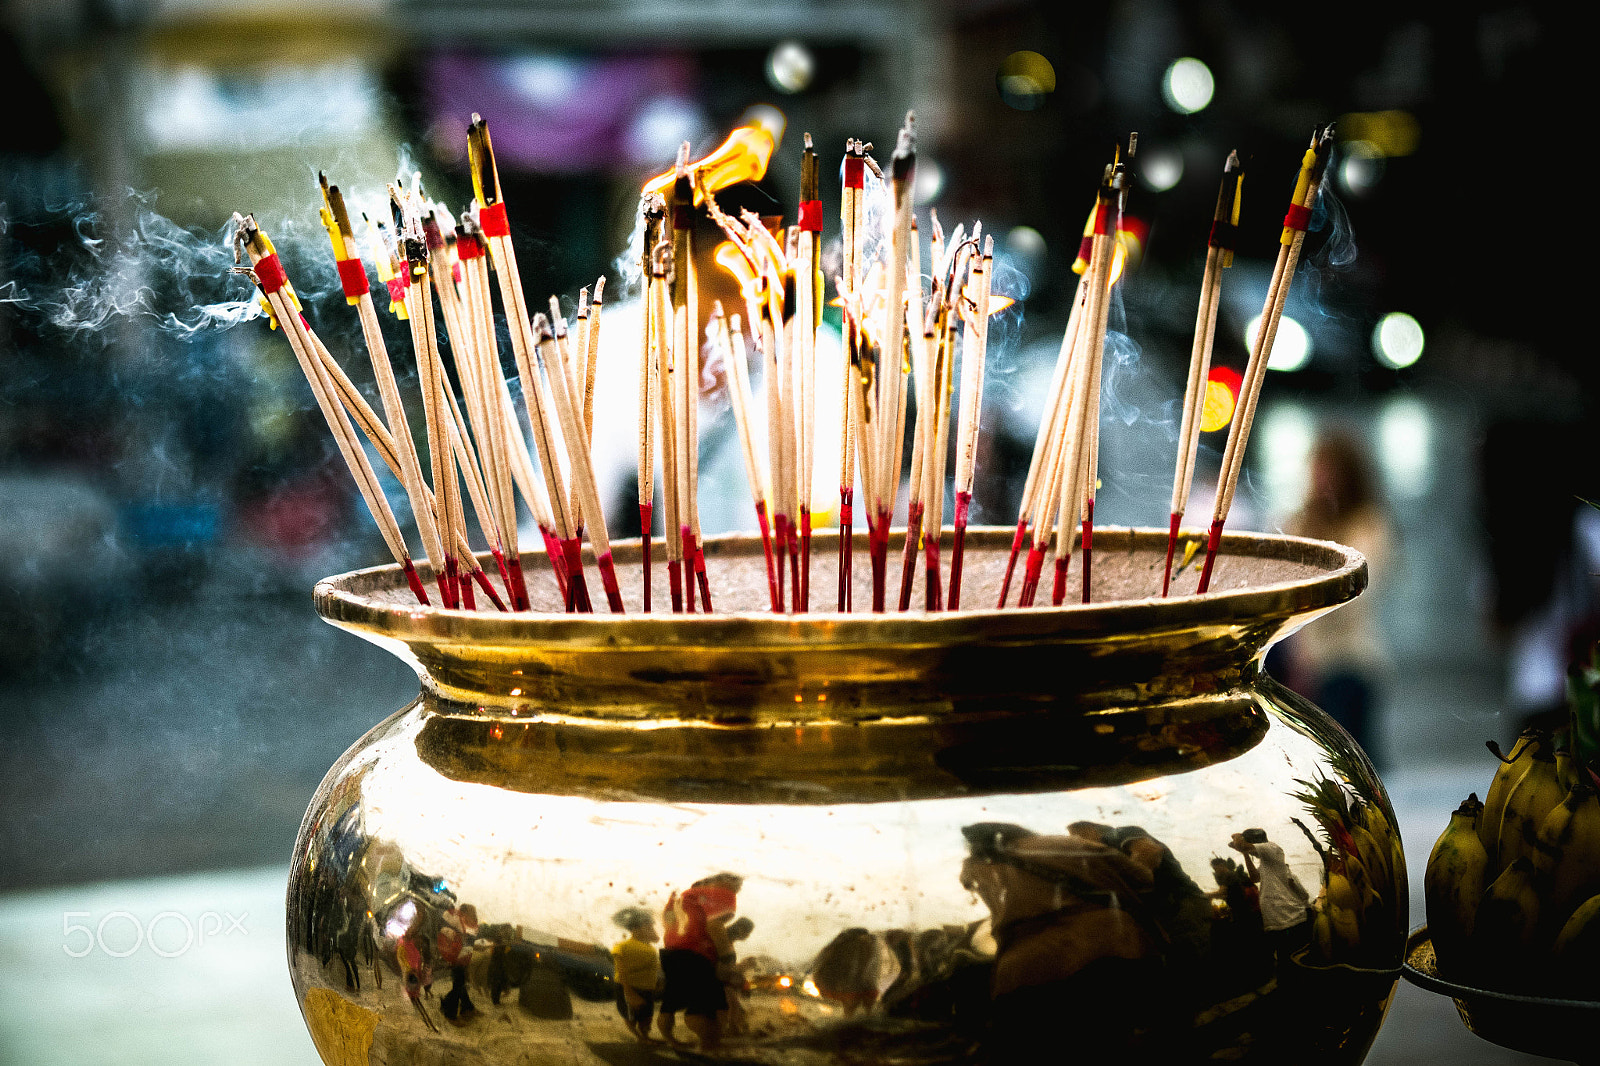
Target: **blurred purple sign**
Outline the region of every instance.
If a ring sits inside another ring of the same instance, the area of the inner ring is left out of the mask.
[[[578,173],[669,166],[681,140],[699,141],[709,130],[705,114],[694,98],[696,67],[691,57],[674,53],[591,56],[532,51],[495,55],[449,52],[434,56],[425,63],[426,91],[432,128],[443,131],[464,150],[465,132],[473,112],[480,113],[489,124],[498,161],[503,166],[548,173]]]

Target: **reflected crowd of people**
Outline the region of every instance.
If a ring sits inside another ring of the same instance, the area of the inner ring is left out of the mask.
[[[1379,977],[1393,969],[1361,955],[1364,923],[1392,920],[1393,874],[1355,843],[1358,832],[1376,840],[1358,808],[1337,809],[1337,787],[1326,781],[1305,798],[1319,833],[1293,818],[1322,862],[1322,877],[1308,889],[1283,846],[1262,827],[1247,828],[1218,843],[1205,886],[1190,875],[1171,847],[1142,827],[1077,820],[1054,834],[1000,821],[966,824],[959,882],[988,913],[971,921],[923,928],[842,928],[810,959],[798,965],[759,953],[740,956],[758,923],[739,909],[744,876],[721,870],[671,892],[663,903],[635,902],[608,915],[620,935],[610,947],[526,933],[520,924],[485,921],[441,881],[411,870],[381,841],[322,865],[305,909],[302,948],[321,964],[328,983],[384,995],[386,970],[399,976],[397,991],[431,1033],[475,1025],[474,987],[497,1007],[514,989],[516,1006],[535,1020],[573,1019],[575,1001],[614,1002],[622,1033],[639,1045],[665,1052],[814,1040],[825,1025],[924,1030],[987,1061],[1003,1062],[1065,1031],[1082,1031],[1082,1044],[1146,1058],[1272,1044],[1299,997],[1325,994],[1318,973],[1372,964]]]

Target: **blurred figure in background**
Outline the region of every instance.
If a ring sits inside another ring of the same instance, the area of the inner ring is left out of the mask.
[[[641,907],[631,906],[619,910],[613,918],[614,923],[630,934],[611,948],[617,985],[617,1007],[629,1029],[641,1043],[651,1043],[650,1031],[662,978],[658,951],[654,945],[660,938],[652,913]]]
[[[1367,557],[1370,591],[1307,626],[1277,648],[1271,664],[1273,675],[1320,706],[1339,722],[1374,760],[1378,762],[1376,720],[1382,676],[1389,667],[1377,629],[1375,590],[1379,589],[1390,566],[1394,525],[1377,489],[1372,467],[1363,446],[1345,430],[1325,430],[1310,450],[1306,497],[1285,526],[1285,532],[1353,547]]]

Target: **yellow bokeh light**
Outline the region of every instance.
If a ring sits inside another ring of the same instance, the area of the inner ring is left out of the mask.
[[[1202,410],[1200,427],[1203,432],[1213,432],[1229,425],[1235,409],[1236,399],[1233,390],[1224,382],[1213,379],[1207,381]]]

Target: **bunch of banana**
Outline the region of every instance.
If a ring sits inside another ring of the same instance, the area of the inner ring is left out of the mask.
[[[1593,961],[1600,950],[1600,800],[1589,772],[1569,751],[1558,751],[1549,731],[1529,728],[1519,737],[1510,754],[1502,758],[1483,804],[1473,794],[1455,811],[1429,857],[1424,884],[1429,931],[1443,977],[1515,991],[1579,998],[1600,998],[1600,982]]]

